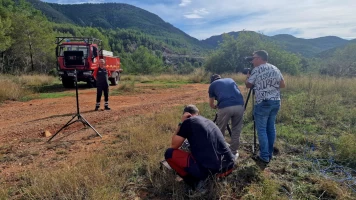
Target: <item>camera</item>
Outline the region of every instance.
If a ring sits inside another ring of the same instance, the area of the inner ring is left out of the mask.
[[[251,74],[251,69],[249,68],[244,68],[242,72],[244,75]]]
[[[252,56],[246,56],[245,58],[244,56],[244,61],[245,61],[251,64],[251,61],[255,58]],[[251,74],[251,68],[244,68],[242,72],[243,74],[248,75],[246,74]]]
[[[252,56],[246,56],[248,57],[244,57],[244,60],[248,62],[250,62],[255,58]]]

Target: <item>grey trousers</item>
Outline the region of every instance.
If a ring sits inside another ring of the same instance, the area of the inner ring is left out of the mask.
[[[218,110],[217,117],[217,125],[223,134],[224,134],[227,127],[228,122],[231,120],[231,141],[230,148],[233,154],[235,154],[238,152],[240,141],[240,134],[242,130],[244,109],[243,105],[239,105],[237,106],[232,106],[224,108]]]

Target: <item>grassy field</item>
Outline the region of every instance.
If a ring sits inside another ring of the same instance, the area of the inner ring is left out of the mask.
[[[242,136],[241,158],[237,169],[223,181],[215,181],[207,194],[200,199],[338,199],[356,199],[356,171],[351,172],[352,179],[348,181],[342,180],[344,174],[339,169],[349,170],[356,168],[356,79],[341,79],[319,76],[303,76],[299,77],[285,76],[287,86],[282,92],[282,107],[277,118],[277,130],[276,155],[267,170],[261,171],[250,158],[250,148],[253,136],[253,125],[251,111],[252,102],[250,100],[244,119],[244,125]],[[161,199],[187,199],[183,194],[183,183],[175,181],[175,174],[159,169],[159,161],[162,160],[165,149],[169,147],[171,136],[175,129],[181,113],[183,105],[174,109],[168,109],[155,113],[124,119],[108,125],[110,129],[117,131],[115,140],[106,145],[105,150],[94,154],[89,158],[74,166],[68,164],[54,170],[41,168],[18,175],[18,182],[15,186],[2,183],[0,190],[0,199]],[[166,84],[187,84],[195,82],[209,82],[209,75],[203,72],[195,72],[198,74],[186,76],[171,75],[151,76],[132,76],[122,77],[125,84],[121,83],[120,89],[128,93],[134,92],[136,83],[154,83],[158,89],[164,88]],[[20,78],[8,77],[0,82],[14,86],[13,92],[19,90],[16,96],[7,99],[17,100],[28,94],[20,89],[30,91],[17,85]],[[207,103],[197,105],[203,116],[213,119],[216,112],[209,108]],[[245,79],[244,75],[226,74],[222,77],[233,77],[240,86]],[[0,99],[7,95],[7,91],[0,91]],[[52,82],[40,81],[43,86]],[[243,90],[245,97],[248,90]],[[340,168],[332,169],[334,165]]]

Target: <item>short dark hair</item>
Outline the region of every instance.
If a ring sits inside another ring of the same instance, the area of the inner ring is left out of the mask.
[[[252,53],[255,54],[262,58],[262,60],[267,61],[268,61],[268,55],[267,51],[263,50],[259,50]]]
[[[214,82],[216,80],[221,79],[221,76],[219,74],[215,74],[211,76],[210,83]]]
[[[190,104],[192,105],[186,105],[183,111],[183,113],[187,112],[191,114],[199,114],[199,112],[198,108],[194,105]]]

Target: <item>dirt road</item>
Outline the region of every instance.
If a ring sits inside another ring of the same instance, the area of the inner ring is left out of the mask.
[[[109,111],[94,111],[96,90],[94,89],[79,89],[79,95],[80,113],[88,121],[103,135],[103,139],[96,137],[90,137],[88,140],[82,141],[83,134],[93,135],[92,129],[83,129],[82,123],[78,122],[74,123],[54,138],[51,143],[47,143],[48,137],[43,136],[43,132],[47,131],[53,134],[69,121],[76,112],[76,97],[66,97],[47,99],[39,99],[23,102],[9,101],[0,105],[0,177],[6,177],[6,181],[11,181],[11,177],[15,174],[26,169],[38,167],[40,164],[47,167],[53,167],[62,162],[68,162],[72,159],[89,153],[104,143],[98,141],[109,140],[112,135],[109,131],[100,129],[106,124],[110,123],[114,120],[118,120],[132,116],[152,112],[164,108],[193,103],[207,102],[208,95],[207,93],[208,85],[204,84],[191,84],[187,85],[183,85],[177,88],[157,89],[138,85],[134,87],[141,88],[139,93],[115,96],[110,96],[109,106],[113,109]],[[68,141],[68,145],[76,146],[70,148],[71,153],[59,156],[51,147],[57,145],[66,145],[62,140]],[[75,90],[70,90],[69,93],[75,93]],[[109,88],[112,90],[118,86]]]

